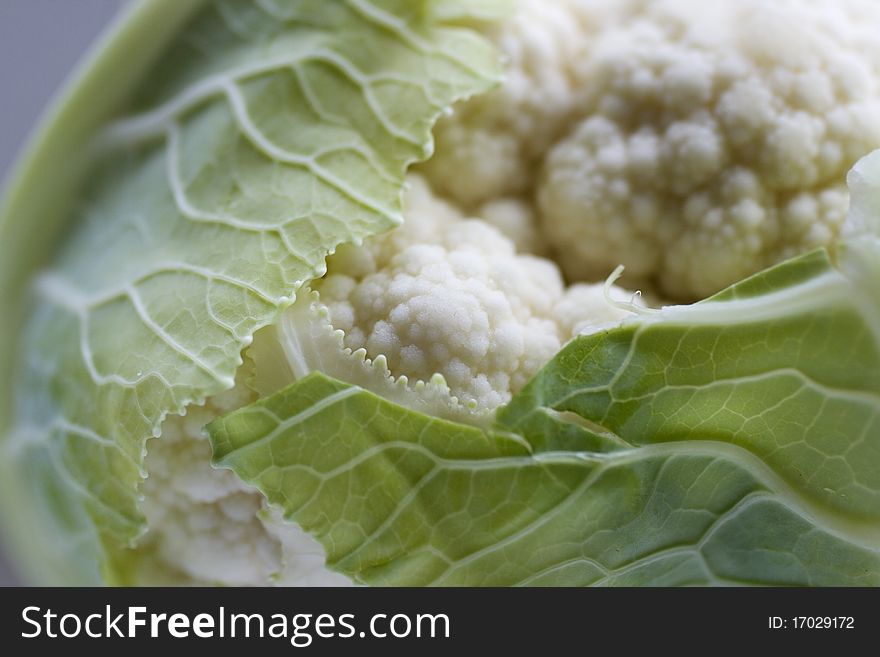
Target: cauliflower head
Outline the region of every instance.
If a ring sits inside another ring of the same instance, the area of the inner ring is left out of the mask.
[[[390,371],[414,381],[428,381],[439,372],[459,401],[474,408],[491,409],[509,400],[559,349],[573,335],[570,326],[560,327],[557,308],[567,297],[558,268],[549,260],[516,253],[514,243],[486,222],[436,210],[439,204],[422,181],[414,181],[407,205],[407,225],[354,257],[359,260],[372,251],[371,263],[365,269],[362,262],[351,263],[351,248],[330,262],[328,275],[314,287],[328,308],[331,325],[343,331],[345,346],[354,351],[364,348],[369,356],[384,355]],[[597,315],[624,316],[601,298],[579,308],[585,322]]]
[[[272,339],[283,347],[283,357],[271,353],[260,339],[252,349],[259,373],[276,369],[271,363],[280,360],[293,368],[279,379],[299,378],[316,369],[362,383],[404,403],[441,416],[477,422],[516,394],[561,347],[576,334],[594,331],[628,316],[626,290],[601,284],[565,285],[557,265],[548,259],[517,251],[514,241],[489,222],[468,216],[436,195],[421,176],[410,176],[404,206],[406,221],[400,228],[357,245],[346,245],[328,259],[327,274],[312,284],[309,294],[301,295],[277,326]],[[418,388],[418,395],[400,397],[395,391],[411,391]]]
[[[68,304],[59,307],[87,328],[86,302],[110,308],[199,373],[192,391],[142,405],[140,397],[101,397],[116,384],[128,395],[129,379],[97,376],[107,357],[83,375],[104,405],[154,423],[142,469],[138,442],[124,455],[148,529],[123,556],[131,583],[264,584],[346,584],[349,580],[327,569],[323,548],[237,475],[214,467],[204,428],[211,420],[255,403],[316,371],[431,416],[487,430],[497,414],[575,336],[616,325],[640,308],[631,292],[612,285],[615,268],[625,265],[626,288],[641,288],[661,299],[696,301],[787,257],[830,243],[874,212],[849,213],[845,173],[864,154],[880,146],[880,3],[863,0],[518,0],[513,15],[483,30],[505,56],[506,78],[498,88],[457,105],[436,124],[433,156],[406,176],[402,225],[379,236],[395,216],[406,163],[432,152],[426,127],[423,144],[392,120],[408,99],[442,89],[413,81],[435,67],[465,68],[452,52],[425,63],[432,51],[411,40],[393,52],[419,51],[397,74],[345,71],[357,93],[348,95],[337,71],[321,78],[325,95],[302,80],[341,61],[325,53],[268,81],[244,65],[246,84],[221,83],[213,72],[195,89],[222,106],[192,109],[194,129],[182,122],[167,129],[168,149],[144,167],[168,186],[154,203],[173,205],[168,232],[142,244],[156,271],[87,299],[56,279],[44,288]],[[186,94],[147,116],[122,122],[106,139],[154,139],[155,123],[189,98]],[[190,277],[171,302],[145,303],[137,285],[182,269]],[[124,218],[116,236],[149,235],[148,210],[129,212],[126,197],[93,221]],[[198,349],[187,341],[209,327],[233,342],[226,352]],[[225,269],[213,273],[200,261],[184,262],[195,234]],[[138,353],[134,385],[154,385],[152,363]],[[398,24],[378,13],[371,34],[390,34]],[[240,281],[259,259],[266,266],[265,280]],[[275,116],[270,110],[289,101],[301,115]],[[364,102],[350,117],[336,96]],[[456,15],[447,50],[456,44],[464,17]],[[359,3],[338,4],[327,15],[334,20]],[[55,366],[35,359],[41,382]],[[215,358],[227,366],[216,388]],[[449,103],[429,98],[434,116]],[[85,350],[72,342],[63,357]],[[191,141],[200,130],[214,141]],[[179,299],[197,299],[197,312]],[[101,437],[91,428],[78,439]],[[261,131],[277,132],[275,145]],[[121,257],[105,269],[120,269]]]
[[[626,300],[626,291],[612,286],[580,284],[566,287],[557,266],[550,260],[517,252],[513,241],[484,219],[470,218],[434,194],[422,177],[411,176],[405,199],[405,222],[400,228],[357,245],[347,245],[328,259],[327,274],[302,293],[277,325],[258,332],[234,389],[165,422],[161,439],[149,442],[147,470],[158,474],[147,479],[143,488],[149,538],[139,548],[141,581],[186,581],[225,584],[338,585],[348,580],[326,568],[321,546],[296,526],[282,520],[260,493],[247,487],[232,473],[210,467],[210,448],[201,430],[211,419],[256,400],[257,392],[267,394],[316,369],[377,392],[387,398],[435,416],[484,425],[497,407],[511,399],[570,338],[620,321],[630,313],[605,297]]]
[[[342,248],[328,259],[326,274],[305,287],[277,324],[258,332],[233,390],[164,423],[161,439],[150,442],[143,502],[150,530],[138,550],[141,579],[233,584],[339,584],[348,581],[326,568],[320,545],[268,506],[264,497],[230,473],[209,467],[210,449],[200,429],[212,418],[250,402],[316,370],[372,390],[393,401],[435,416],[484,426],[573,336],[614,324],[628,315],[625,290],[602,284],[617,265],[626,265],[627,282],[678,300],[700,298],[779,260],[834,240],[843,231],[848,199],[843,174],[863,153],[880,144],[880,51],[864,15],[880,17],[880,7],[862,0],[799,2],[647,0],[520,0],[516,14],[488,31],[506,58],[506,79],[500,88],[457,106],[435,129],[436,153],[408,179],[402,227]]]
[[[214,418],[254,400],[256,395],[241,379],[232,391],[215,396],[204,406],[190,408],[185,416],[172,416],[164,423],[161,439],[150,442],[146,462],[149,475],[142,488],[143,506],[149,528],[144,539],[138,546],[132,576],[133,583],[174,585],[183,582],[207,585],[247,586],[272,584],[290,586],[348,586],[351,580],[326,568],[324,551],[317,541],[294,524],[285,522],[277,511],[269,507],[263,494],[247,486],[231,471],[211,467],[211,450],[202,427]]]
[[[699,300],[771,264],[835,240],[842,234],[849,200],[843,178],[856,160],[880,145],[880,50],[875,35],[880,6],[867,0],[836,1],[680,0],[605,2],[568,0],[521,4],[520,14],[495,37],[511,62],[505,87],[466,105],[439,125],[437,154],[424,168],[434,185],[469,207],[511,194],[531,200],[544,242],[550,246],[569,280],[600,280],[621,263],[628,269],[623,280],[633,286],[653,288],[669,299]]]

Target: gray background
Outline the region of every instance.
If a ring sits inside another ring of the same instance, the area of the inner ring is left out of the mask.
[[[16,156],[46,105],[77,61],[121,5],[124,0],[0,0],[0,109],[0,180],[5,180]],[[0,587],[18,583],[12,570],[0,552]]]

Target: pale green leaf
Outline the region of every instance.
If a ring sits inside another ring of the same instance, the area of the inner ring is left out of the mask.
[[[616,328],[573,340],[499,415],[491,432],[410,411],[356,387],[316,374],[208,426],[218,463],[237,472],[324,544],[330,566],[364,583],[410,585],[681,585],[685,584],[880,585],[880,240],[865,238],[845,243],[831,255],[822,250],[785,263],[701,303],[637,317]]]
[[[324,257],[341,243],[362,240],[400,222],[400,194],[407,165],[431,154],[431,125],[451,103],[489,87],[499,75],[494,50],[473,32],[437,21],[427,0],[402,4],[393,0],[215,0],[185,25],[138,84],[125,114],[86,139],[88,183],[65,203],[63,221],[69,227],[51,267],[37,279],[33,314],[24,329],[12,426],[5,440],[4,496],[25,505],[32,558],[54,572],[54,581],[97,581],[101,547],[111,552],[137,538],[145,523],[137,506],[145,440],[158,432],[162,419],[233,385],[233,377],[254,331],[274,320],[304,282],[324,273]],[[141,30],[179,29],[158,10]],[[21,183],[30,194],[53,194],[53,179],[41,179],[38,185]],[[116,43],[104,56],[139,56]],[[25,220],[4,216],[4,227]]]

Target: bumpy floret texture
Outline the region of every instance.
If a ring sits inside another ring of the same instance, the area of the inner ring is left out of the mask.
[[[328,275],[310,284],[323,308],[309,328],[311,335],[342,331],[329,358],[381,361],[398,382],[426,382],[442,375],[452,399],[488,412],[510,399],[571,337],[620,320],[627,312],[608,303],[601,283],[618,263],[626,265],[631,284],[653,286],[665,296],[683,300],[701,297],[780,259],[834,239],[842,230],[847,201],[843,174],[856,159],[880,143],[880,4],[869,0],[713,0],[521,0],[519,14],[492,33],[508,59],[508,79],[501,89],[461,106],[437,128],[437,154],[410,181],[403,227],[359,245],[347,245],[328,260]],[[254,400],[243,371],[235,389],[164,423],[161,439],[149,442],[143,506],[150,528],[137,552],[141,582],[340,584],[348,580],[327,571],[321,546],[267,506],[264,498],[228,472],[213,469],[202,427],[215,417]],[[558,265],[538,254],[554,253],[569,281],[592,281],[566,287]],[[613,287],[611,296],[625,300],[628,294]]]
[[[576,278],[594,278],[619,263],[627,264],[633,281],[654,280],[665,293],[684,298],[705,296],[770,264],[831,241],[840,235],[848,204],[844,174],[860,156],[880,144],[880,59],[874,32],[880,21],[880,10],[853,2],[771,3],[738,2],[702,17],[663,12],[662,5],[627,27],[604,33],[594,46],[591,81],[584,91],[584,120],[547,155],[538,194],[541,217],[551,243],[557,246],[565,272]]]
[[[345,332],[345,345],[353,350],[364,348],[370,357],[385,356],[391,373],[413,380],[429,381],[434,374],[442,374],[453,394],[464,403],[491,409],[509,400],[576,332],[622,317],[627,313],[607,303],[601,286],[576,286],[566,291],[559,270],[550,260],[517,253],[514,242],[484,220],[463,218],[454,208],[434,197],[423,181],[413,177],[406,207],[406,223],[399,229],[364,246],[347,248],[330,260],[327,276],[315,286],[329,310],[332,326]]]
[[[600,0],[524,3],[520,17],[495,36],[511,61],[510,82],[500,91],[468,105],[440,125],[437,154],[426,170],[433,184],[465,205],[514,194],[533,199],[540,229],[570,280],[600,280],[619,264],[627,266],[626,283],[657,288],[665,297],[686,300],[701,298],[782,259],[831,242],[842,233],[848,201],[844,175],[859,157],[880,146],[880,46],[876,37],[880,4],[866,0],[651,0],[632,0],[609,4]]]
[[[440,122],[435,130],[437,147],[433,157],[422,166],[437,192],[451,198],[471,212],[484,202],[521,194],[531,188],[535,165],[571,119],[575,101],[574,91],[577,86],[574,63],[583,58],[588,27],[579,13],[573,10],[579,0],[520,0],[515,15],[492,30],[491,35],[506,59],[504,84],[493,92],[479,96],[456,108],[452,116]]]
[[[348,579],[327,569],[323,550],[319,543],[295,525],[284,521],[275,511],[267,508],[265,496],[246,485],[231,471],[215,469],[211,464],[211,450],[202,428],[211,420],[254,400],[254,395],[241,380],[232,391],[215,396],[204,406],[190,408],[185,416],[170,416],[164,424],[161,438],[148,443],[146,467],[150,474],[143,486],[143,509],[149,526],[146,537],[137,550],[139,566],[135,571],[135,584],[179,583],[184,582],[207,585],[249,586],[262,584],[343,586],[351,583]]]
[[[412,176],[406,197],[405,222],[400,228],[359,245],[348,245],[328,260],[328,275],[313,284],[330,315],[329,331],[342,330],[347,351],[323,355],[324,360],[356,358],[350,350],[365,349],[369,358],[385,357],[392,377],[407,377],[413,384],[442,375],[455,402],[488,412],[510,399],[573,335],[623,318],[628,312],[608,303],[602,285],[564,286],[557,266],[547,259],[517,253],[513,241],[484,220],[466,218],[457,208],[437,198],[423,180]],[[148,442],[143,508],[150,528],[137,553],[141,559],[136,582],[242,585],[341,585],[349,581],[327,569],[322,547],[298,527],[282,520],[259,492],[246,486],[230,471],[214,469],[203,427],[216,417],[254,401],[261,386],[259,366],[246,359],[235,388],[164,422],[161,438]],[[259,347],[275,333],[258,333],[250,353]],[[613,287],[610,294],[625,300],[626,292]],[[283,368],[274,368],[262,376],[276,376]],[[311,325],[303,331],[324,330]]]

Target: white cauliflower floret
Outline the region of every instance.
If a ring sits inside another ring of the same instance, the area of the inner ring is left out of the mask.
[[[452,206],[437,199],[422,179],[413,175],[405,201],[405,224],[391,233],[369,240],[362,246],[342,249],[328,261],[328,275],[314,285],[329,313],[329,324],[344,332],[343,344],[352,351],[363,349],[369,359],[383,357],[391,376],[426,382],[441,373],[451,394],[464,404],[489,412],[511,398],[578,330],[614,319],[622,319],[627,313],[606,303],[601,284],[566,291],[557,266],[548,259],[519,254],[513,241],[482,219],[467,219]],[[513,214],[516,208],[494,208],[497,214]],[[302,346],[302,336],[292,342]],[[596,288],[586,295],[586,288]]]
[[[531,269],[542,264],[508,254],[482,254],[473,250],[481,244],[473,238],[503,239],[496,233],[492,235],[486,226],[470,225],[460,231],[464,240],[450,249],[437,245],[412,245],[394,258],[388,267],[358,282],[343,276],[331,276],[318,288],[329,309],[333,325],[346,331],[346,345],[353,349],[364,347],[369,355],[385,355],[391,372],[427,382],[436,373],[442,374],[453,392],[461,399],[489,409],[509,400],[510,392],[519,388],[562,346],[555,322],[539,312],[539,304],[561,296],[562,286],[557,272],[551,288],[542,291],[531,279]],[[524,284],[513,294],[503,289],[504,282]]]
[[[581,0],[520,0],[517,14],[492,30],[491,36],[505,57],[505,81],[499,89],[477,97],[455,109],[451,116],[440,121],[434,131],[437,144],[436,152],[422,167],[436,191],[472,211],[481,203],[501,197],[521,194],[531,189],[536,162],[557,138],[570,120],[576,99],[574,90],[576,86],[574,68],[588,44],[587,29],[576,10]]]
[[[351,583],[326,568],[322,546],[267,505],[265,497],[227,470],[214,469],[203,427],[218,416],[241,407],[316,370],[433,416],[484,425],[498,406],[510,400],[572,337],[616,324],[628,315],[629,292],[600,283],[565,286],[558,265],[540,256],[552,249],[570,280],[603,281],[618,264],[625,264],[630,282],[654,285],[673,298],[699,298],[781,259],[829,242],[841,233],[848,200],[843,174],[860,156],[880,144],[880,3],[863,0],[521,0],[517,15],[491,32],[509,62],[502,88],[468,102],[438,124],[436,154],[407,185],[404,226],[360,244],[343,246],[328,261],[328,275],[303,287],[277,324],[257,332],[235,388],[164,422],[161,438],[148,442],[143,506],[149,530],[133,556],[140,581],[234,585]],[[864,225],[875,215],[866,210],[851,214]]]
[[[778,261],[833,241],[842,234],[849,199],[843,177],[856,160],[880,145],[880,46],[876,37],[880,3],[865,0],[520,0],[515,16],[489,33],[507,58],[507,78],[500,89],[467,102],[438,124],[436,153],[422,168],[435,189],[468,211],[492,217],[522,252],[544,253],[549,245],[569,280],[598,281],[624,263],[629,284],[653,287],[668,297],[685,300],[699,299]],[[506,206],[494,206],[514,198],[526,210],[511,214]]]
[[[534,208],[531,204],[519,198],[508,197],[490,201],[482,205],[476,213],[479,217],[497,229],[515,245],[517,252],[539,255],[546,255],[547,246],[536,222]]]
[[[324,548],[297,526],[280,518],[278,513],[267,509],[265,496],[244,484],[231,470],[214,469],[211,465],[211,449],[202,429],[208,422],[255,400],[253,392],[240,382],[232,391],[215,396],[204,407],[190,407],[185,416],[171,416],[164,422],[161,438],[149,441],[146,464],[149,475],[142,486],[143,506],[149,530],[137,551],[141,557],[141,578],[144,582],[169,581],[209,585],[258,586],[272,583],[295,585],[311,584],[336,586],[350,584],[348,579],[325,568]]]
[[[617,264],[625,264],[630,285],[656,284],[666,295],[680,299],[701,298],[776,262],[832,241],[841,234],[848,204],[845,173],[859,157],[880,145],[880,48],[876,37],[880,4],[858,0],[696,2],[675,0],[645,3],[642,13],[624,24],[605,26],[591,47],[580,102],[581,122],[547,154],[537,193],[540,221],[567,277],[580,281],[604,278]]]
[[[360,250],[371,253],[369,271],[365,271],[364,257],[356,261],[349,249],[329,261],[328,275],[314,286],[329,310],[332,326],[345,332],[344,344],[352,350],[364,348],[371,359],[383,355],[392,374],[428,382],[436,373],[442,374],[452,393],[464,403],[491,410],[510,399],[560,348],[569,335],[560,331],[553,312],[563,297],[563,284],[556,265],[545,259],[517,254],[513,243],[488,223],[449,214],[449,207],[439,203],[416,177],[407,198],[406,224],[395,232],[371,241]]]
[[[257,333],[235,388],[164,422],[161,438],[149,442],[145,467],[151,474],[142,487],[149,530],[139,549],[141,581],[188,581],[198,584],[252,585],[281,584],[343,585],[351,582],[325,567],[325,553],[319,543],[267,505],[265,497],[228,470],[214,469],[203,427],[216,417],[253,402],[259,394],[269,394],[314,369],[364,387],[395,401],[441,417],[478,423],[522,387],[575,333],[624,318],[628,313],[607,303],[602,285],[577,285],[565,291],[558,268],[551,261],[530,255],[517,255],[513,242],[485,221],[464,218],[453,206],[435,197],[424,181],[414,175],[409,182],[405,206],[406,223],[394,231],[342,249],[328,260],[328,274],[312,286],[321,297],[303,290],[278,324]],[[372,362],[352,352],[363,348]],[[626,293],[615,288],[614,295],[624,299]],[[438,373],[446,382],[436,383]]]
[[[632,313],[608,302],[604,285],[586,284],[574,284],[567,289],[553,310],[553,315],[561,333],[569,338],[582,334],[594,332],[602,328],[618,324],[623,319]],[[636,303],[636,297],[616,286],[611,286],[607,292],[615,302]]]

